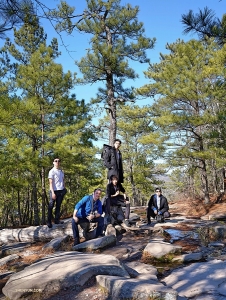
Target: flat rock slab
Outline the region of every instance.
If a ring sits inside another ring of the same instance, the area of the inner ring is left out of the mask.
[[[198,252],[194,253],[190,253],[181,255],[172,259],[174,260],[172,261],[190,262],[195,261],[199,261],[203,258],[203,254],[201,252]]]
[[[110,235],[106,236],[98,238],[84,242],[72,247],[74,251],[89,251],[96,250],[108,247],[108,246],[112,246],[116,244],[116,236],[114,235]]]
[[[128,279],[120,277],[114,276],[108,276],[98,275],[96,278],[98,283],[103,287],[108,290],[109,294],[111,295],[112,299],[118,299],[116,300],[125,299],[130,299],[145,300],[154,299],[177,300],[178,293],[172,289],[164,286],[164,285],[156,281],[149,279],[145,279],[137,278]]]
[[[10,255],[0,259],[0,266],[2,266],[6,264],[11,261],[15,260],[19,258],[19,256],[15,254],[11,254],[13,255]]]
[[[19,242],[20,243],[15,243],[2,246],[2,257],[13,254],[18,254],[16,253],[21,252],[26,248],[31,246],[31,243],[27,243]]]
[[[67,235],[65,236],[56,238],[52,240],[48,243],[45,245],[44,245],[42,249],[45,250],[43,249],[57,250],[61,247],[62,243],[67,242],[69,240],[69,236]]]
[[[154,266],[145,264],[140,262],[134,261],[132,262],[130,262],[126,263],[127,266],[133,269],[139,273],[140,274],[150,274],[156,276],[157,276],[158,272],[156,268]]]
[[[175,270],[168,276],[164,280],[167,286],[171,287],[178,292],[180,296],[191,298],[203,294],[207,293],[212,292],[223,295],[226,300],[226,261],[216,260],[212,260],[212,261],[200,263],[195,263],[189,266]]]
[[[0,231],[0,245],[18,242],[26,242],[49,241],[55,238],[66,235],[73,236],[71,222],[67,222],[67,223],[55,225],[55,223],[51,229],[46,225],[42,226],[31,226],[26,228],[10,229],[4,229]]]
[[[182,247],[180,246],[175,246],[169,243],[165,242],[160,238],[154,238],[156,239],[151,239],[147,245],[144,249],[144,252],[148,252],[151,256],[158,258],[159,258],[170,253],[176,253],[181,252]]]
[[[12,275],[3,289],[3,294],[10,299],[16,300],[24,297],[28,297],[33,295],[39,291],[40,299],[48,299],[49,296],[55,294],[61,289],[79,286],[83,286],[92,277],[98,275],[107,275],[120,276],[128,278],[130,277],[118,260],[114,257],[110,255],[94,254],[87,254],[76,252],[64,252],[54,255],[50,255],[43,259],[26,268],[22,271]]]

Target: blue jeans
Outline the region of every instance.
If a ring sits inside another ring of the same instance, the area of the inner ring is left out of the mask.
[[[58,190],[53,192],[57,195],[55,200],[52,199],[52,192],[50,191],[49,190],[50,199],[48,207],[48,223],[51,223],[52,215],[52,211],[55,204],[56,202],[55,215],[55,222],[56,224],[59,223],[60,216],[60,212],[61,204],[63,200],[64,197],[63,190]]]
[[[86,218],[79,218],[78,222],[77,224],[73,218],[72,219],[72,227],[73,235],[74,239],[79,238],[79,235],[78,224],[83,223],[89,223],[89,220]],[[100,216],[100,217],[95,218],[91,221],[93,222],[97,222],[98,223],[96,233],[96,237],[100,236],[103,232],[104,224],[104,218]]]

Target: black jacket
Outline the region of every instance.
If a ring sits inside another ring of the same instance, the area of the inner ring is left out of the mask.
[[[111,147],[110,151],[109,151],[107,156],[105,160],[105,165],[108,169],[108,173],[107,178],[110,179],[111,175],[115,175],[118,177],[118,181],[121,183],[123,183],[123,170],[122,159],[122,155],[120,151],[119,152],[119,160],[118,157],[115,147]]]
[[[117,191],[121,191],[119,192],[125,193],[125,190],[121,183],[119,183],[116,185],[116,189],[113,184],[114,183],[109,183],[107,186],[107,192],[106,190],[107,198],[111,200],[110,201],[111,205],[117,205],[117,201],[121,198],[121,201],[123,201],[124,197],[123,195],[119,195],[115,197],[111,197],[112,194],[113,196],[116,192]]]
[[[169,210],[168,202],[166,197],[164,197],[161,193],[160,198],[160,209],[158,209],[157,204],[157,195],[155,194],[153,195],[152,195],[148,203],[148,208],[154,210],[156,209],[157,210],[161,212],[162,213],[163,213]]]

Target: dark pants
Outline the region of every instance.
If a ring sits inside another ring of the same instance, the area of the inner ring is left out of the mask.
[[[56,198],[54,201],[52,198],[52,193],[50,190],[50,199],[48,207],[48,223],[51,223],[52,221],[52,211],[55,204],[56,202],[55,215],[55,222],[56,224],[59,223],[60,216],[60,212],[61,204],[63,200],[64,197],[63,190],[54,191],[55,195],[56,193]]]
[[[150,220],[151,216],[152,218],[156,218],[156,213],[155,215],[154,210],[149,207],[147,209],[147,218],[148,222],[152,221]],[[170,213],[167,211],[163,213],[164,218],[168,218],[170,217]]]
[[[130,211],[130,203],[126,204],[126,202],[124,200],[124,196],[121,196],[122,195],[113,198],[115,199],[113,200],[109,198],[106,199],[106,203],[105,210],[106,214],[110,215],[111,212],[110,207],[111,206],[117,206],[126,207],[125,214],[125,219],[129,219]]]
[[[89,220],[86,218],[79,218],[78,222],[77,224],[73,218],[72,219],[72,228],[74,240],[75,239],[79,238],[79,235],[78,224],[83,223],[89,223]],[[99,217],[95,218],[91,221],[95,223],[96,222],[98,223],[96,233],[96,237],[100,236],[103,232],[104,224],[104,218],[102,217]]]

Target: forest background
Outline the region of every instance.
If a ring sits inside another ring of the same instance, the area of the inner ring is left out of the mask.
[[[169,200],[198,198],[208,204],[212,195],[218,195],[225,190],[225,105],[226,19],[224,15],[224,1],[186,1],[179,5],[177,1],[144,1],[140,2],[111,0],[67,1],[58,6],[59,1],[49,1],[48,5],[38,1],[4,1],[0,5],[1,62],[0,81],[0,100],[1,110],[0,123],[1,185],[0,205],[1,227],[28,224],[45,224],[48,201],[48,172],[55,156],[61,157],[68,191],[62,206],[62,216],[70,215],[76,202],[97,187],[106,188],[106,171],[100,158],[103,142],[112,145],[115,137],[121,138],[125,177],[124,185],[133,205],[145,205],[156,185],[161,186]],[[76,6],[75,11],[68,6]]]

